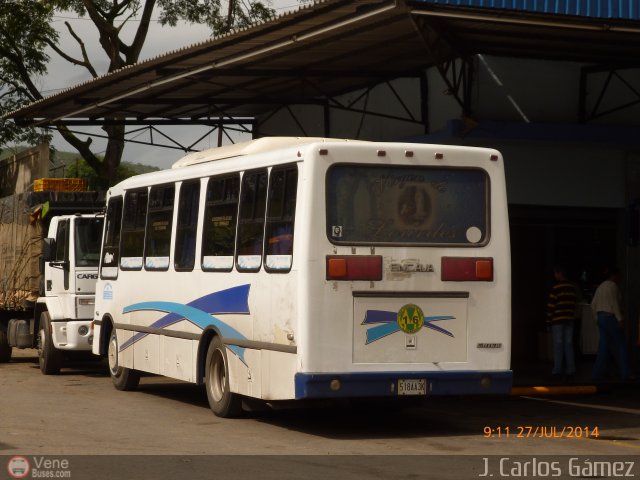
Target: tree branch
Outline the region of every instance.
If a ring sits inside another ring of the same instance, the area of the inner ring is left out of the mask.
[[[119,45],[120,41],[117,30],[112,24],[107,21],[108,15],[97,8],[94,1],[89,0],[82,0],[89,16],[99,30],[99,41],[103,49],[107,54],[110,59],[109,72],[122,67],[126,64],[119,55]]]
[[[29,93],[32,100],[43,98],[39,90],[31,80],[29,72],[26,67],[24,60],[21,54],[4,48],[0,45],[0,55],[9,60],[15,69],[20,79],[23,83]]]
[[[79,60],[67,54],[58,47],[55,43],[48,39],[45,39],[46,43],[61,57],[68,62],[75,65],[87,68],[87,69],[95,79],[98,76],[96,72],[88,61],[88,59],[83,60]]]
[[[78,151],[89,165],[95,171],[100,175],[103,170],[103,164],[100,160],[90,149],[92,141],[90,137],[86,140],[82,140],[72,133],[63,122],[56,122],[55,126],[63,138],[75,148],[78,150]]]
[[[6,97],[11,97],[17,93],[19,93],[18,90],[20,89],[16,89],[14,85],[14,88],[12,89],[5,90],[5,91],[0,93],[0,100]],[[23,92],[22,92],[23,94],[25,93]]]
[[[75,65],[82,66],[83,62],[72,57],[67,54],[63,51],[53,42],[49,39],[45,40],[49,47],[53,49],[56,53],[68,62],[73,64]]]
[[[3,78],[2,80],[4,83],[12,86],[13,90],[8,91],[7,94],[13,95],[14,94],[20,94],[27,98],[30,102],[36,100],[31,93],[15,80]],[[2,95],[3,98],[6,95]]]
[[[86,50],[85,44],[79,36],[75,32],[68,21],[65,21],[65,25],[66,25],[69,32],[72,36],[78,43],[81,49],[83,60],[82,66],[83,66],[92,74],[93,78],[97,78],[98,74],[91,63]]]
[[[100,31],[107,30],[111,27],[106,20],[106,14],[97,8],[94,1],[89,0],[83,0],[83,4],[90,18]]]
[[[146,0],[145,3],[141,20],[134,39],[131,45],[131,51],[129,55],[127,55],[127,60],[135,62],[137,61],[147,36],[152,14],[157,0]]]
[[[118,45],[118,49],[125,57],[127,64],[130,63],[128,59],[131,52],[131,47],[124,43],[120,38],[120,34],[122,29],[126,24],[135,14],[133,11],[128,17],[123,20],[121,24],[117,27],[117,31],[119,40]]]

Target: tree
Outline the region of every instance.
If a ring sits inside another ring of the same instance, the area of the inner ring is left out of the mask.
[[[42,98],[33,79],[45,73],[48,57],[44,52],[48,41],[56,42],[58,38],[57,33],[48,22],[51,16],[51,10],[38,2],[29,5],[25,2],[0,1],[0,115],[8,113],[31,101]],[[0,120],[0,146],[8,142],[37,144],[49,139],[50,135],[38,130],[20,128],[12,122]]]
[[[66,167],[65,176],[70,177],[86,179],[90,190],[94,190],[100,186],[100,179],[96,172],[84,160],[76,156],[77,160],[68,162]],[[150,166],[122,161],[116,169],[115,175],[112,181],[115,184],[129,177],[140,174],[159,170],[159,168]]]
[[[226,10],[218,0],[0,0],[0,116],[44,97],[38,86],[38,78],[46,73],[49,60],[45,47],[50,47],[55,54],[71,64],[85,68],[94,79],[106,72],[97,72],[94,59],[90,58],[83,40],[66,21],[65,26],[78,45],[80,54],[75,56],[60,49],[58,32],[51,26],[54,14],[71,11],[82,17],[88,17],[98,30],[100,47],[109,61],[107,72],[111,72],[136,63],[146,40],[152,16],[157,14],[162,25],[175,26],[179,20],[209,25],[215,35],[273,17],[275,12],[263,2],[250,0],[229,0]],[[108,135],[107,147],[101,158],[91,150],[92,138],[84,140],[77,136],[60,120],[54,126],[66,141],[74,147],[88,164],[104,182],[105,187],[112,184],[124,150],[125,140],[125,125],[116,118],[101,127]],[[47,131],[31,128],[22,128],[9,120],[0,120],[0,146],[9,142],[38,143],[51,137]],[[125,43],[121,35],[123,27],[135,18],[137,26],[130,44]]]

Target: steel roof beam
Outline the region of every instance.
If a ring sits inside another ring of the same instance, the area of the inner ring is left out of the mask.
[[[219,124],[228,125],[254,125],[256,122],[255,118],[239,118],[235,117],[220,120],[215,118],[205,118],[181,119],[177,118],[173,119],[148,119],[126,118],[121,120],[101,119],[67,119],[63,120],[68,126],[91,126],[114,125],[123,124],[129,126],[169,126],[192,125],[214,126]],[[39,119],[30,119],[36,121]],[[55,127],[46,127],[50,129]]]

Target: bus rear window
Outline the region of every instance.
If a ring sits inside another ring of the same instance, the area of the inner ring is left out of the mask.
[[[489,193],[489,178],[485,171],[477,168],[444,168],[355,165],[335,165],[327,173],[327,236],[333,243],[356,244],[404,244],[469,246],[487,244],[489,237],[488,203]]]

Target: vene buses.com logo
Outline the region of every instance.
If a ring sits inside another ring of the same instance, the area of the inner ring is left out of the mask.
[[[30,472],[31,468],[29,462],[25,457],[19,456],[13,456],[9,461],[7,465],[7,470],[10,476],[10,477],[18,479],[26,478]]]

